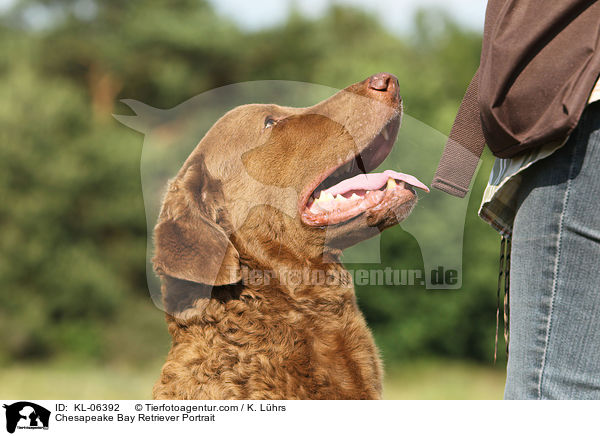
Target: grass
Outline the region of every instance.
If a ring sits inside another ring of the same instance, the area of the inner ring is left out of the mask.
[[[0,397],[8,399],[150,399],[153,384],[158,377],[162,362],[155,365],[148,365],[142,368],[120,367],[74,367],[62,365],[20,365],[0,369]]]
[[[477,364],[453,361],[425,361],[408,365],[396,366],[387,368],[384,385],[384,399],[412,400],[468,400],[497,400],[502,399],[504,389],[505,373],[504,369]]]
[[[0,369],[0,398],[9,399],[150,399],[152,387],[159,374],[162,362],[158,362],[138,368],[119,366],[87,367],[52,364],[46,365],[32,364],[11,366]],[[384,390],[384,399],[502,399],[504,371],[486,366],[460,362],[425,361],[402,365],[390,366],[386,371]]]

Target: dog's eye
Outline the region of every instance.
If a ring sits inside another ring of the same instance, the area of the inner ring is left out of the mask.
[[[265,119],[264,123],[264,127],[267,128],[269,128],[276,124],[276,120],[269,116],[268,115]]]

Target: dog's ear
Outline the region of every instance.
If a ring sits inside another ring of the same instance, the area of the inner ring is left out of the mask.
[[[156,253],[153,259],[154,268],[158,273],[193,282],[217,286],[235,283],[241,279],[238,253],[229,240],[225,233],[214,224],[199,215],[193,223],[186,220],[167,220],[159,223],[155,229],[155,245]]]
[[[217,203],[221,194],[219,183],[209,177],[204,166],[196,165],[185,170],[183,175],[175,180],[165,198],[157,226],[154,231],[155,255],[152,261],[157,273],[183,280],[215,286],[231,284],[241,280],[241,271],[238,253],[224,230],[216,221]]]

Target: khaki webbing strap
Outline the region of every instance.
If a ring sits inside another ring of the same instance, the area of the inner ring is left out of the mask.
[[[443,191],[451,195],[463,198],[467,193],[485,145],[485,141],[481,125],[480,114],[478,102],[478,88],[479,76],[478,71],[473,78],[464,96],[434,177],[432,187]]]

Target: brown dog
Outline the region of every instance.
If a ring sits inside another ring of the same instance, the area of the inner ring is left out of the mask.
[[[396,77],[383,72],[351,86],[315,106],[300,109],[268,105],[245,105],[228,112],[211,128],[170,183],[155,230],[154,268],[160,276],[172,347],[152,394],[157,399],[376,399],[381,397],[382,371],[378,351],[356,303],[352,281],[339,261],[341,250],[398,223],[409,214],[417,199],[411,185],[428,189],[411,176],[390,172],[364,175],[378,166],[391,151],[400,125],[401,105]]]

